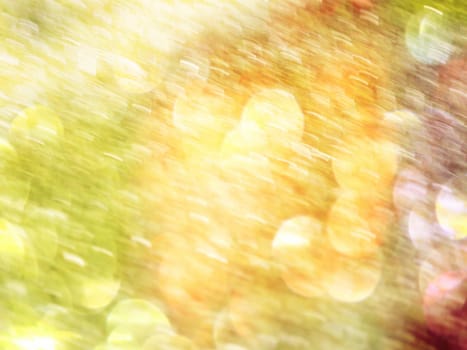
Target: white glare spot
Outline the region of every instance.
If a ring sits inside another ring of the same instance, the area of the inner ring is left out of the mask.
[[[63,254],[63,258],[68,261],[74,264],[78,265],[82,267],[86,266],[86,264],[85,260],[78,256],[74,254],[68,252],[64,252]]]
[[[139,236],[132,236],[131,239],[133,242],[138,243],[146,247],[150,248],[152,246],[151,242],[143,237]]]
[[[55,350],[56,348],[56,342],[54,339],[47,337],[32,337],[34,338],[24,339],[18,339],[14,341],[15,345],[17,345],[20,349],[29,350]]]

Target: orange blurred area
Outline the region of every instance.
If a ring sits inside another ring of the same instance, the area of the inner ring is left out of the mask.
[[[292,45],[284,59],[304,63],[314,72],[309,81],[302,83],[299,74],[284,77],[275,76],[274,63],[267,41],[264,46],[258,41],[240,40],[237,45],[214,46],[207,56],[209,61],[186,60],[198,74],[209,65],[209,74],[202,73],[203,78],[184,82],[168,103],[170,110],[166,123],[173,132],[163,153],[151,163],[142,177],[148,191],[149,213],[165,233],[156,237],[155,250],[159,263],[157,279],[161,294],[178,323],[188,324],[188,319],[204,320],[208,329],[214,315],[228,299],[227,315],[236,333],[245,336],[254,334],[262,322],[250,320],[274,317],[260,315],[270,313],[267,292],[262,296],[256,295],[249,279],[275,272],[289,291],[308,298],[321,297],[350,302],[363,300],[370,296],[378,283],[381,272],[379,255],[392,214],[388,188],[392,182],[398,167],[398,147],[379,130],[382,113],[375,107],[382,98],[381,89],[387,82],[384,65],[374,50],[357,49],[343,40],[337,58],[327,61],[314,60]],[[221,227],[229,237],[229,246],[220,247],[211,242]],[[235,284],[239,279],[249,293],[236,291]],[[295,89],[294,82],[307,86],[305,90]],[[252,56],[258,61],[254,65],[249,60]],[[331,157],[320,151],[332,151]],[[368,7],[366,2],[355,6]]]
[[[328,216],[326,229],[330,243],[338,252],[350,256],[359,257],[375,254],[384,240],[385,231],[391,220],[391,212],[385,203],[370,197],[350,192],[343,192],[338,198],[334,204]]]

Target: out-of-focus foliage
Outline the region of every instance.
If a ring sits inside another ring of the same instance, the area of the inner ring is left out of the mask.
[[[166,349],[464,349],[467,343],[465,306],[467,277],[466,210],[467,133],[466,128],[466,6],[464,1],[278,0],[195,1],[107,0],[2,0],[0,10],[0,348],[44,350],[91,349],[101,350]]]

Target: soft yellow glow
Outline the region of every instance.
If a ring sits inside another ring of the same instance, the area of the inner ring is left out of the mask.
[[[462,175],[452,179],[445,184],[440,191],[436,199],[436,215],[439,223],[453,239],[463,239],[467,237],[467,195],[465,190],[467,187],[467,175]]]
[[[195,350],[196,348],[194,344],[187,338],[180,336],[169,334],[161,334],[159,335],[155,335],[149,338],[143,345],[142,350],[166,349],[169,350]]]
[[[36,336],[29,338],[22,338],[16,339],[12,342],[20,348],[18,349],[25,350],[56,350],[56,340],[50,337],[44,337]]]
[[[185,91],[181,92],[176,99],[173,109],[172,118],[175,129],[179,132],[178,139],[185,154],[190,156],[195,155],[205,155],[218,150],[220,146],[225,133],[227,132],[233,113],[232,109],[233,105],[227,96],[224,95],[222,90],[216,88],[200,82],[188,85]]]
[[[135,327],[139,328],[146,327],[158,327],[156,326],[170,327],[170,322],[163,312],[156,306],[144,300],[134,299],[126,299],[119,302],[109,313],[107,319],[107,329],[111,330],[118,326]]]
[[[136,62],[129,59],[129,58],[117,55],[108,55],[105,61],[109,64],[113,71],[114,76],[119,87],[123,89],[126,92],[132,94],[142,94],[150,91],[153,87],[148,77],[148,73]]]
[[[0,219],[0,264],[2,267],[2,269],[15,269],[20,267],[25,257],[25,245],[23,240],[26,238],[25,232],[19,227],[14,225],[3,219]]]
[[[276,154],[281,155],[292,147],[293,144],[301,140],[304,129],[304,116],[298,103],[293,94],[281,89],[265,89],[252,96],[243,109],[242,118],[242,122],[255,122],[265,132],[269,145]]]
[[[334,175],[339,185],[344,188],[359,191],[368,191],[379,190],[390,185],[393,178],[397,170],[398,162],[398,147],[393,143],[383,140],[373,140],[369,138],[361,137],[353,137],[343,141],[333,161],[333,169]]]
[[[403,136],[412,131],[416,130],[420,127],[422,123],[420,117],[416,114],[408,110],[395,110],[397,111],[387,112],[384,115],[383,123],[385,126],[397,131]]]
[[[288,248],[297,248],[309,246],[312,234],[321,234],[321,226],[319,222],[313,222],[316,221],[309,217],[298,217],[286,221],[282,224],[275,236],[272,245],[273,251],[277,251],[284,250]]]
[[[234,129],[227,134],[222,145],[222,155],[225,157],[234,154],[246,154],[251,152],[261,154],[267,152],[268,148],[268,141],[265,133],[255,121],[247,121],[241,123]]]
[[[10,331],[10,335],[8,341],[8,345],[11,345],[6,349],[25,350],[56,350],[63,349],[63,344],[61,340],[68,335],[64,332],[60,334],[55,330],[50,328],[44,324],[39,324],[33,327],[21,328],[12,328]]]
[[[294,292],[303,296],[310,297],[321,296],[325,294],[323,282],[329,272],[327,266],[327,259],[332,259],[332,256],[327,254],[329,251],[325,235],[320,221],[312,217],[306,216],[298,216],[284,222],[279,229],[272,243],[273,255],[282,267],[282,278],[288,287]]]
[[[60,117],[53,111],[49,108],[41,105],[35,105],[37,106],[30,107],[26,109],[11,122],[10,135],[12,142],[23,141],[30,139],[37,142],[42,143],[53,141],[63,135],[63,126]]]
[[[81,285],[81,293],[80,304],[85,307],[89,309],[99,309],[104,307],[108,305],[113,301],[117,294],[120,288],[120,280],[116,279],[98,279],[84,278]]]
[[[372,254],[377,251],[381,240],[379,236],[381,233],[373,231],[370,226],[370,211],[371,203],[366,203],[365,199],[361,198],[357,195],[352,193],[347,192],[341,194],[333,206],[328,216],[326,228],[329,240],[332,246],[339,252],[346,255],[356,257]]]
[[[16,156],[16,152],[14,147],[6,140],[2,138],[0,138],[0,165],[2,165],[4,161],[13,160]]]
[[[109,335],[107,340],[108,344],[110,344],[116,347],[128,347],[132,348],[137,346],[137,341],[136,337],[133,333],[133,330],[128,328],[124,326],[117,326]]]
[[[380,280],[382,272],[382,262],[381,255],[379,254],[371,258],[363,259],[354,259],[342,256],[334,261],[334,269],[330,279],[326,279],[326,287],[328,292],[331,297],[339,301],[351,303],[360,302],[370,297],[373,293]]]
[[[213,327],[212,331],[213,335],[213,340],[217,348],[223,343],[227,342],[232,335],[233,331],[232,326],[230,323],[229,312],[228,308],[225,308],[217,314],[213,323]]]

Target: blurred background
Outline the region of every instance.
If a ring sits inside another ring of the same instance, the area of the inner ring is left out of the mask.
[[[467,2],[461,0],[0,0],[0,350],[161,350],[184,349],[249,350],[352,350],[467,349]]]

